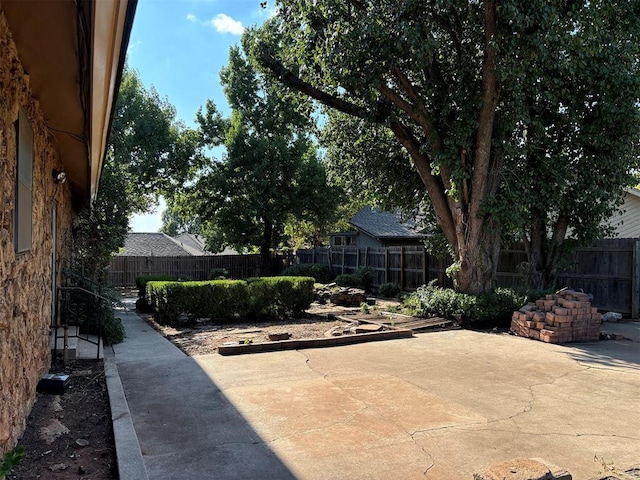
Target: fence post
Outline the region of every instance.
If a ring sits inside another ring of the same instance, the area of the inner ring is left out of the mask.
[[[385,283],[388,283],[389,268],[388,257],[388,247],[386,247],[385,250],[384,254],[385,264]]]
[[[633,245],[632,262],[632,282],[631,315],[632,319],[637,319],[639,317],[640,309],[640,240],[635,240]]]
[[[403,290],[405,285],[404,278],[404,248],[402,245],[400,248],[400,289]]]
[[[422,283],[424,286],[427,282],[427,267],[428,269],[427,261],[426,248],[422,246]]]

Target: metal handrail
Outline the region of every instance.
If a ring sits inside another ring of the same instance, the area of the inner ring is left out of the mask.
[[[55,330],[54,337],[54,358],[57,357],[57,343],[60,338],[64,339],[63,354],[63,360],[66,364],[67,357],[68,339],[68,324],[64,324],[60,325],[57,318],[55,318],[56,323],[50,327]],[[60,291],[79,291],[92,296],[108,304],[112,301],[103,296],[85,288],[77,286],[59,286],[57,289],[56,295],[58,295]],[[89,338],[88,332],[85,337],[76,334],[75,338],[81,338],[89,343],[96,345],[97,347],[96,359],[100,359],[100,338],[102,334],[102,319],[99,317],[98,324],[98,340],[94,341]],[[63,328],[64,332],[63,336],[59,336],[58,333],[59,328]],[[56,305],[59,299],[56,297]]]

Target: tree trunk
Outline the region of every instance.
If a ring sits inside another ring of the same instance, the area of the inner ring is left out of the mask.
[[[272,272],[271,252],[273,231],[273,225],[269,220],[267,215],[263,214],[264,229],[263,231],[262,240],[259,247],[260,256],[259,271],[259,276],[270,276]]]
[[[525,247],[528,258],[528,280],[530,288],[541,289],[548,289],[556,287],[558,265],[562,257],[562,249],[568,226],[568,222],[566,217],[561,214],[554,226],[551,238],[547,238],[547,229],[545,223],[541,219],[543,214],[532,214],[532,222],[530,226],[529,240],[525,242]]]
[[[456,253],[454,279],[456,290],[470,294],[479,294],[490,291],[494,286],[494,281],[497,270],[501,243],[501,233],[498,228],[485,228],[481,234],[474,243],[469,241],[462,245],[459,245]]]

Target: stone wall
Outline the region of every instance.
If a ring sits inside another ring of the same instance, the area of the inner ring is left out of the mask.
[[[5,18],[0,9],[0,124],[0,455],[14,447],[24,429],[26,419],[34,401],[37,381],[50,367],[49,333],[52,301],[52,204],[57,203],[57,225],[58,265],[62,265],[70,255],[72,210],[70,190],[66,184],[58,185],[53,183],[52,170],[61,166],[54,137],[47,127],[45,118],[30,89],[29,80],[22,67]],[[32,233],[32,250],[19,254],[15,254],[13,221],[12,217],[16,182],[16,136],[15,123],[21,107],[29,119],[34,135]]]

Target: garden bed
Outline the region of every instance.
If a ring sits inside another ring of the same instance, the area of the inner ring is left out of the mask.
[[[374,322],[379,317],[375,314],[367,315],[357,314],[361,309],[313,303],[303,316],[296,318],[281,320],[245,321],[226,324],[210,324],[206,318],[188,327],[174,327],[157,324],[151,314],[140,314],[146,321],[187,354],[193,356],[217,353],[220,347],[236,346],[240,347],[253,345],[253,348],[243,348],[231,349],[236,353],[249,353],[249,351],[264,351],[286,348],[307,348],[336,344],[355,343],[337,339],[358,336],[365,341],[370,341],[378,336],[382,339],[381,333],[400,330],[391,326],[383,326],[377,331],[362,332],[358,327],[363,324],[371,324],[365,318],[370,317]],[[289,334],[286,340],[271,341],[269,335],[284,333]],[[257,347],[257,345],[276,344],[282,345],[283,348]],[[357,318],[350,319],[344,315],[352,315]],[[322,340],[314,345],[312,340]],[[300,340],[303,343],[293,343]]]

